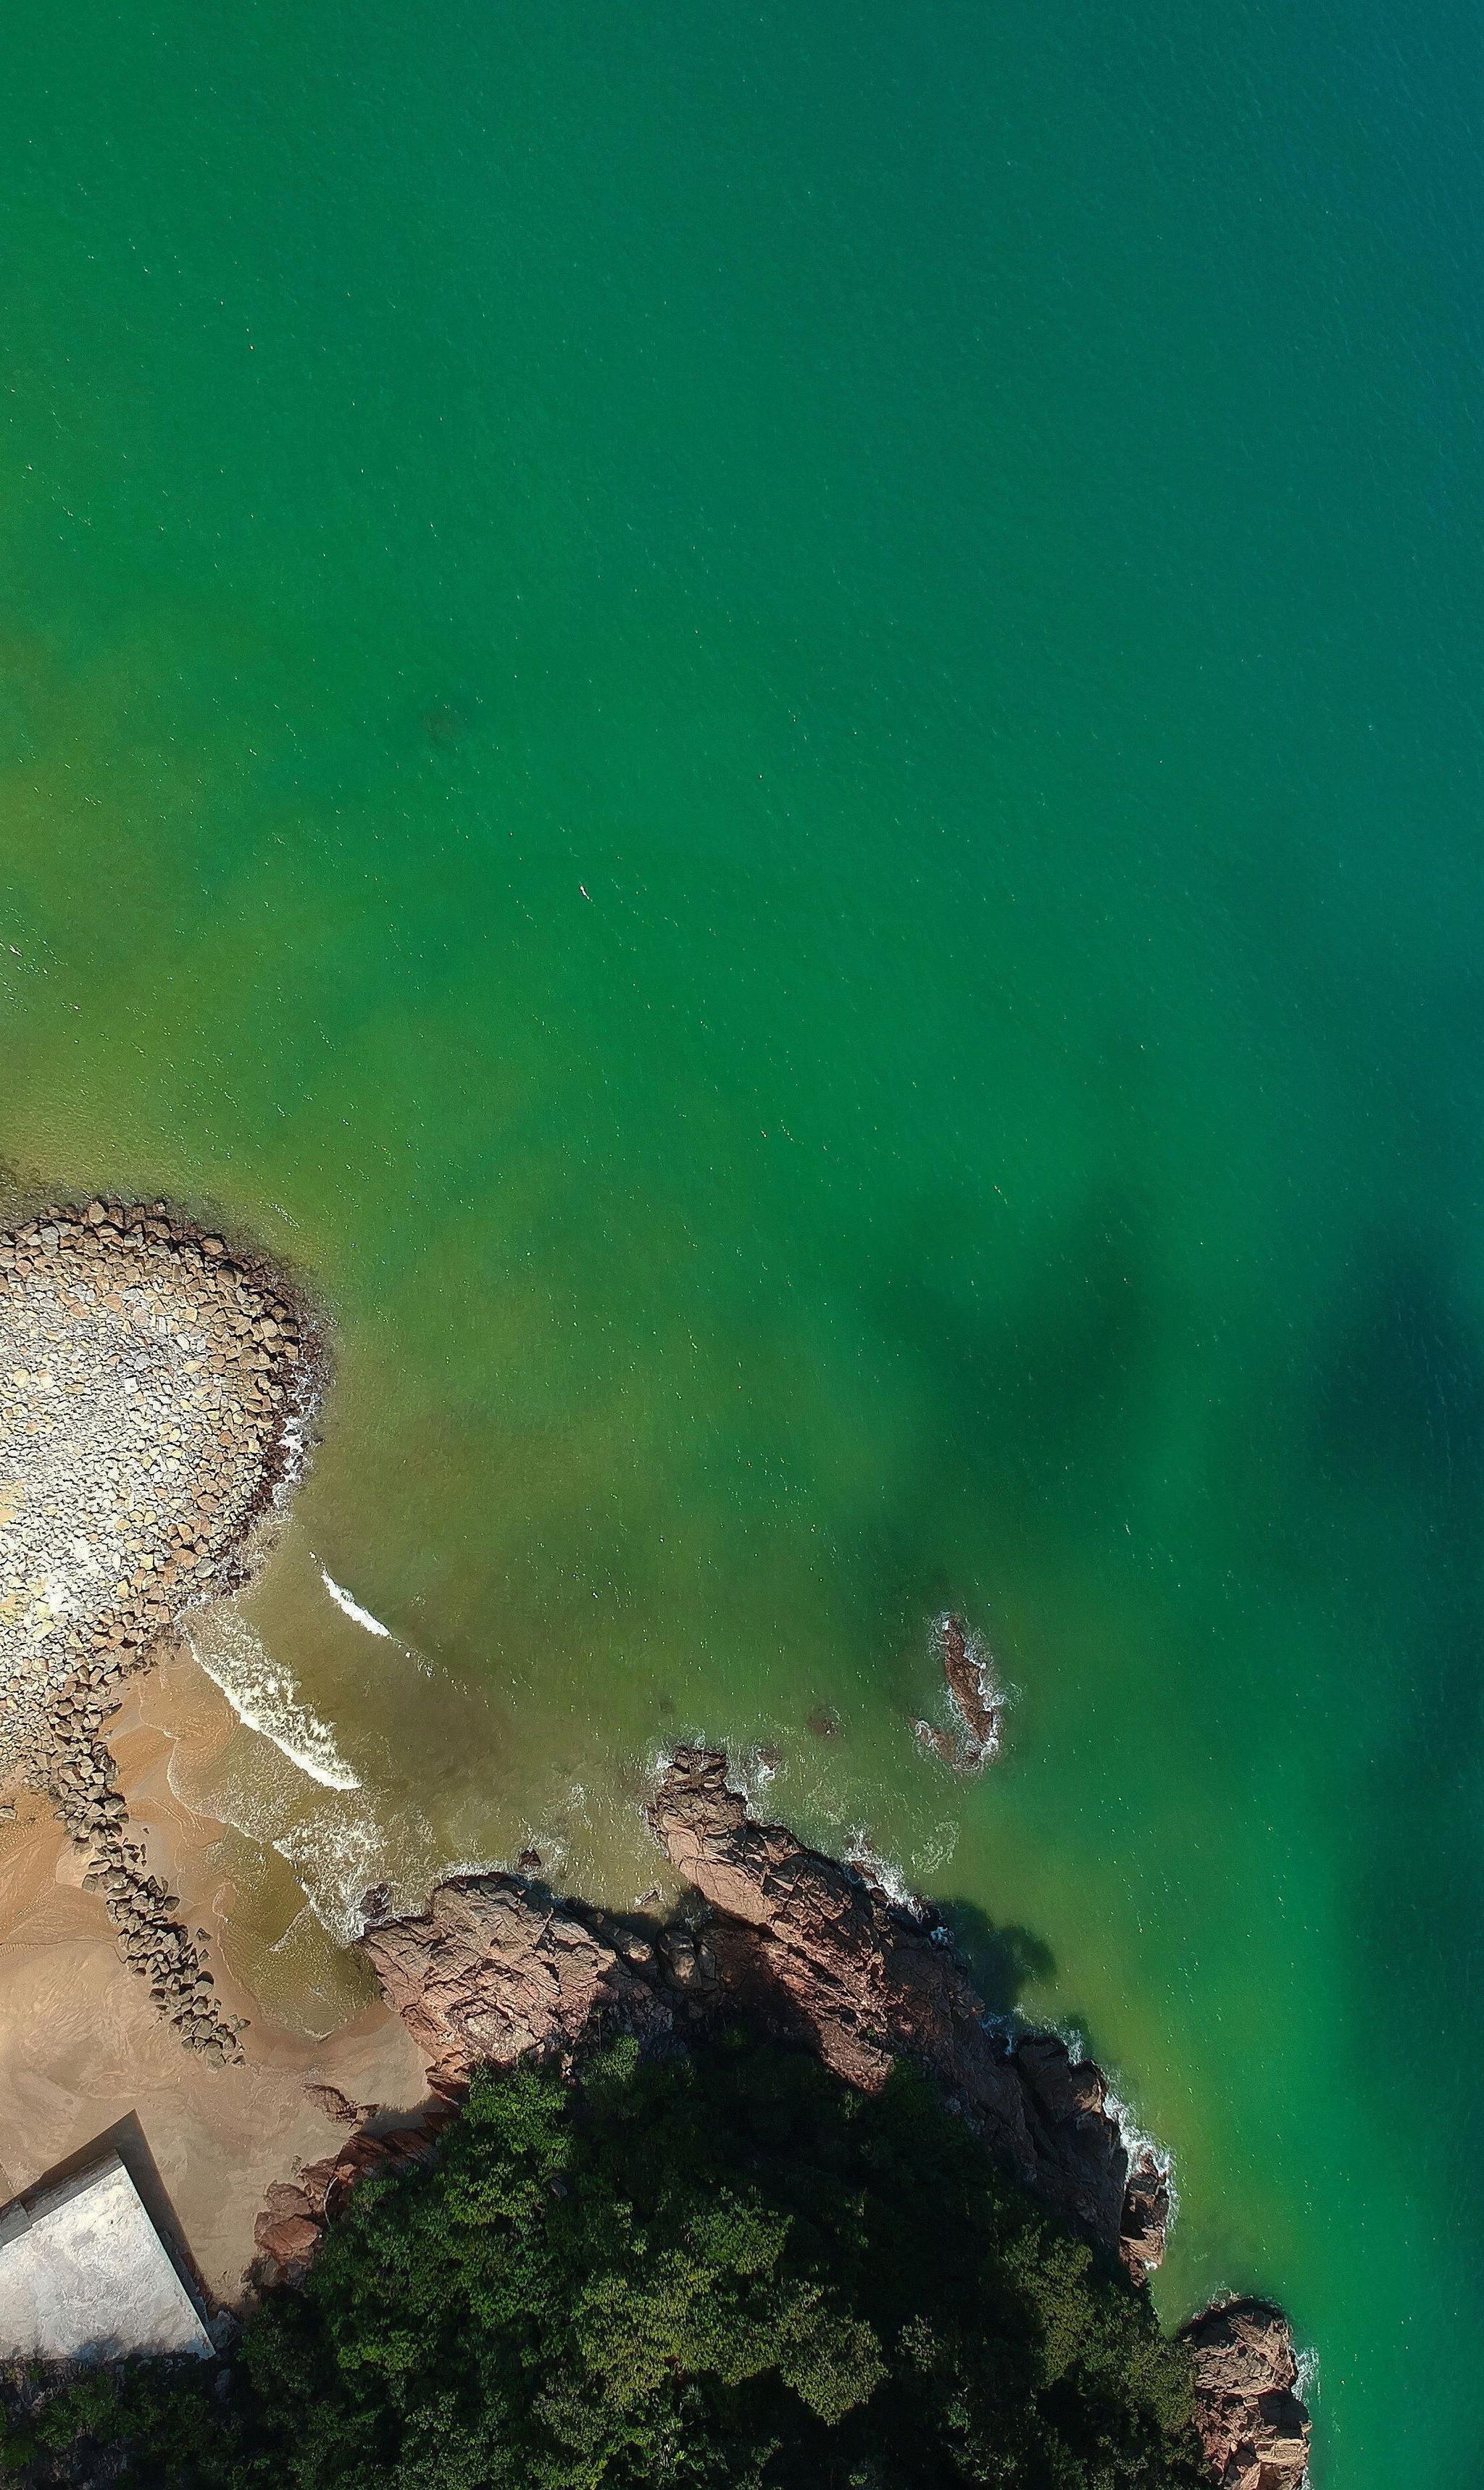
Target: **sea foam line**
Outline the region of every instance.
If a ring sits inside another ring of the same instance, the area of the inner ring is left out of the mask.
[[[188,1645],[204,1672],[220,1691],[243,1724],[264,1736],[297,1768],[325,1787],[343,1792],[361,1789],[361,1781],[340,1754],[332,1730],[299,1700],[292,1675],[276,1666],[266,1647],[241,1617],[219,1611],[210,1634],[187,1635]]]
[[[369,1633],[382,1638],[394,1639],[390,1629],[369,1611],[359,1604],[349,1592],[333,1578],[328,1570],[321,1566],[320,1571],[321,1579],[329,1595],[344,1613]]]

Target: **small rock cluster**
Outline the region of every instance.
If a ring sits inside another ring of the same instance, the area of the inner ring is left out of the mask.
[[[342,2207],[347,2192],[360,2177],[373,2173],[393,2176],[431,2156],[448,2113],[434,2112],[420,2123],[379,2133],[362,2132],[351,2138],[338,2154],[304,2167],[295,2181],[271,2184],[255,2228],[260,2281],[293,2283],[302,2279],[329,2222]]]
[[[102,1727],[116,1706],[115,1687],[193,1607],[237,1586],[246,1538],[285,1470],[294,1434],[307,1417],[316,1377],[298,1306],[276,1275],[239,1259],[160,1202],[129,1205],[96,1199],[81,1209],[50,1209],[0,1239],[0,1783],[21,1778],[47,1789],[74,1840],[95,1846],[85,1886],[102,1894],[128,1961],[151,1979],[154,1996],[184,2041],[216,2064],[241,2057],[237,2029],[218,2012],[197,1946],[171,1914],[174,1901],[126,1837],[127,1810]]]

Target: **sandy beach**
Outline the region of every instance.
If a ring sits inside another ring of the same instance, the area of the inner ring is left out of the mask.
[[[414,2107],[424,2094],[421,2059],[370,1982],[339,1967],[340,2005],[320,1998],[326,2040],[288,2027],[251,1991],[235,1964],[227,1828],[182,1802],[237,1726],[229,1705],[192,1659],[181,1624],[246,1578],[261,1551],[260,1521],[283,1495],[316,1384],[298,1302],[280,1275],[155,1204],[93,1203],[47,1211],[0,1240],[0,2200],[111,2142],[213,2301],[238,2298],[267,2187],[333,2148],[350,2115]]]
[[[140,2185],[162,2192],[185,2248],[214,2300],[235,2300],[253,2253],[253,2226],[269,2186],[337,2147],[346,2133],[308,2087],[333,2087],[353,2104],[407,2109],[423,2099],[422,2063],[402,2026],[376,2001],[326,2041],[311,2040],[279,2025],[234,1971],[230,1913],[234,1896],[218,1858],[222,1826],[186,1810],[169,1786],[172,1756],[197,1763],[235,1727],[229,1708],[181,1646],[165,1647],[154,1668],[131,1681],[109,1734],[133,1838],[144,1843],[150,1868],[169,1881],[190,1931],[206,1930],[208,1954],[226,2012],[247,2017],[242,2063],[218,2068],[182,2046],[123,1957],[100,1895],[81,1889],[87,1854],[70,1839],[43,1796],[15,1791],[15,1821],[0,1824],[0,2199],[13,2195],[105,2137],[119,2146]]]

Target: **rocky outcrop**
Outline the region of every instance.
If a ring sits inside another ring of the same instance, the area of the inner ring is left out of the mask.
[[[653,1951],[638,1938],[628,1939],[640,1967],[626,1958],[621,1932],[604,1935],[600,1914],[581,1915],[520,1877],[490,1874],[456,1878],[436,1889],[425,1916],[371,1925],[361,1940],[388,2000],[426,2056],[430,2088],[448,2099],[459,2095],[477,2064],[508,2066],[528,2052],[568,2048],[608,2021],[645,2036],[670,2027],[670,2010],[657,1992]]]
[[[1100,2070],[1051,2033],[1010,2035],[991,2022],[944,1928],[926,1909],[895,1905],[860,1872],[805,1848],[784,1827],[753,1823],[719,1752],[683,1749],[663,1775],[648,1814],[674,1866],[708,1908],[700,1923],[679,1916],[653,1937],[598,1911],[556,1899],[542,1887],[507,1873],[459,1877],[437,1889],[424,1916],[373,1923],[361,1940],[388,2000],[423,2051],[434,2095],[456,2099],[478,2064],[509,2065],[529,2052],[564,2053],[615,2027],[654,2040],[740,2011],[758,2026],[805,2042],[850,2084],[878,2090],[900,2057],[924,2068],[976,2127],[1007,2170],[1139,2277],[1161,2258],[1169,2203],[1163,2173],[1150,2154],[1131,2157]]]
[[[809,1849],[782,1826],[754,1823],[720,1752],[681,1749],[661,1778],[648,1810],[650,1824],[691,1891],[691,1904],[653,1934],[509,1873],[460,1876],[438,1888],[422,1917],[373,1922],[360,1940],[386,1995],[424,2053],[434,2103],[418,2125],[353,2133],[339,2152],[272,2189],[256,2227],[260,2282],[298,2280],[349,2189],[366,2172],[391,2173],[425,2157],[479,2065],[508,2066],[529,2053],[564,2058],[616,2028],[669,2044],[739,2012],[757,2026],[806,2043],[848,2083],[874,2092],[900,2059],[924,2068],[1017,2178],[1060,2215],[1119,2258],[1136,2280],[1160,2262],[1171,2209],[1166,2175],[1150,2151],[1131,2156],[1101,2071],[1052,2033],[1009,2032],[992,2022],[932,1911],[892,1901],[866,1874]],[[1202,2443],[1216,2490],[1300,2490],[1310,2432],[1287,2322],[1266,2303],[1238,2300],[1208,2310],[1182,2331],[1195,2361]],[[332,2088],[318,2087],[322,2104],[337,2120],[364,2115]]]
[[[1298,2366],[1287,2317],[1265,2300],[1229,2300],[1194,2318],[1180,2331],[1195,2357],[1197,2422],[1208,2471],[1219,2490],[1299,2490],[1309,2466],[1309,2415],[1297,2397]]]
[[[505,2067],[527,2055],[561,2056],[615,2028],[656,2041],[673,2032],[688,1975],[669,1967],[695,1948],[684,1932],[656,1947],[621,1924],[561,1901],[525,1878],[494,1873],[455,1878],[436,1889],[425,1915],[374,1922],[360,1941],[387,1998],[423,2052],[432,2104],[423,2120],[379,2132],[364,2128],[335,2155],[301,2171],[297,2181],[274,2186],[255,2227],[258,2281],[276,2283],[299,2280],[348,2189],[366,2172],[391,2173],[425,2157],[478,2066]],[[335,2087],[308,2087],[336,2122],[359,2113]]]
[[[1003,1700],[995,1685],[990,1659],[984,1644],[951,1612],[938,1619],[934,1631],[955,1727],[948,1729],[920,1719],[913,1723],[915,1735],[939,1760],[963,1773],[979,1771],[997,1753],[1000,1742]]]
[[[674,1866],[713,1908],[706,1932],[722,1990],[764,2027],[804,2039],[838,2074],[862,2090],[877,2090],[900,2057],[926,2069],[979,2130],[1002,2162],[1064,2218],[1119,2255],[1136,2276],[1160,2261],[1170,2205],[1163,2176],[1150,2154],[1131,2158],[1100,2070],[1052,2034],[1009,2034],[992,2024],[944,1928],[927,1910],[898,1906],[858,1872],[803,1846],[785,1827],[752,1822],[744,1799],[728,1786],[725,1756],[704,1750],[681,1750],[662,1778],[648,1813]]]

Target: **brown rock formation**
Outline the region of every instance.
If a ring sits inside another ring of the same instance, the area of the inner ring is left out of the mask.
[[[672,1862],[718,1915],[706,1930],[723,1991],[764,2027],[804,2038],[838,2074],[865,2091],[879,2089],[899,2056],[924,2067],[963,2108],[1004,2164],[1062,2215],[1112,2250],[1139,2276],[1161,2257],[1169,2198],[1152,2158],[1142,2158],[1133,2174],[1101,2070],[1050,2034],[1023,2034],[1013,2042],[989,2024],[984,2005],[932,1917],[903,1909],[836,1862],[804,1848],[786,1828],[752,1823],[743,1799],[727,1786],[725,1757],[704,1750],[681,1750],[662,1779],[648,1814]]]
[[[1181,2330],[1195,2357],[1199,2430],[1211,2478],[1220,2490],[1298,2490],[1306,2477],[1310,2436],[1309,2415],[1295,2393],[1298,2372],[1288,2320],[1272,2305],[1247,2298],[1211,2307]]]
[[[426,1916],[371,1926],[362,1941],[388,2000],[426,2054],[432,2090],[451,2099],[464,2089],[476,2064],[509,2065],[529,2050],[571,2046],[598,2018],[614,2019],[642,2034],[669,2024],[654,1990],[587,1920],[516,1876],[488,1874],[457,1878],[436,1889]]]
[[[950,1613],[940,1618],[935,1627],[945,1681],[958,1725],[956,1733],[919,1719],[913,1723],[915,1734],[935,1756],[959,1772],[977,1772],[998,1752],[1003,1705],[994,1684],[988,1655],[978,1638],[971,1634],[960,1617]]]
[[[302,2278],[320,2242],[327,2223],[339,2208],[349,2187],[364,2174],[394,2172],[425,2158],[434,2148],[438,2128],[449,2113],[436,2111],[422,2123],[378,2133],[363,2132],[349,2139],[338,2155],[304,2167],[297,2182],[276,2184],[268,2188],[265,2209],[255,2223],[259,2279],[288,2283]]]
[[[426,2055],[431,2088],[446,2105],[457,2099],[478,2064],[509,2065],[529,2052],[564,2055],[615,2027],[650,2040],[702,2027],[737,2009],[758,2027],[808,2043],[838,2075],[866,2092],[879,2089],[899,2058],[925,2068],[1020,2182],[1141,2278],[1161,2260],[1170,2208],[1165,2175],[1149,2152],[1132,2162],[1097,2066],[1074,2059],[1059,2036],[996,2028],[931,1912],[895,1904],[861,1874],[807,1848],[783,1827],[754,1823],[718,1752],[680,1750],[659,1782],[648,1817],[672,1863],[710,1908],[704,1920],[675,1918],[651,1941],[625,1924],[505,1873],[459,1877],[437,1889],[425,1916],[372,1925],[361,1940],[387,1995]],[[1286,2323],[1277,2311],[1249,2300],[1209,2310],[1184,2330],[1196,2361],[1203,2444],[1218,2490],[1299,2490],[1308,2457],[1308,2417],[1294,2391],[1298,2374]],[[297,2279],[347,2189],[364,2171],[394,2169],[430,2152],[445,2106],[421,2127],[351,2135],[340,2153],[272,2191],[256,2230],[263,2278]]]
[[[900,2057],[924,2068],[962,2108],[1012,2175],[1140,2277],[1161,2259],[1169,2204],[1163,2176],[1150,2155],[1131,2163],[1100,2070],[1050,2033],[1008,2036],[994,2026],[942,1928],[927,1912],[896,1906],[858,1873],[804,1847],[784,1827],[754,1824],[719,1752],[682,1749],[666,1771],[648,1812],[657,1839],[711,1911],[701,1926],[672,1920],[654,1942],[602,1913],[557,1900],[523,1878],[503,1873],[459,1877],[437,1889],[424,1916],[371,1925],[361,1941],[388,1999],[426,2056],[430,2090],[446,2102],[458,2099],[479,2064],[509,2065],[527,2053],[566,2053],[611,2028],[652,2039],[740,2010],[758,2026],[805,2042],[849,2083],[875,2091]],[[297,2221],[323,2219],[337,2186],[389,2150],[386,2138],[354,2137],[309,2204],[276,2199],[259,2226],[259,2248],[291,2274],[306,2253]]]

